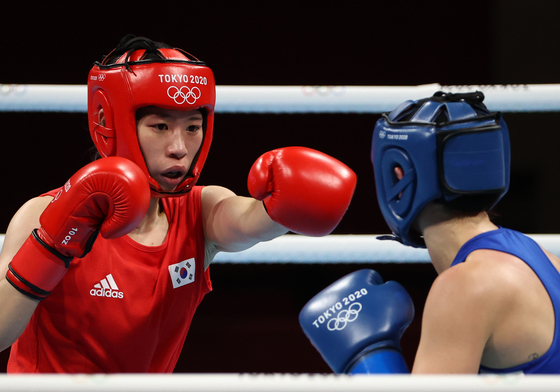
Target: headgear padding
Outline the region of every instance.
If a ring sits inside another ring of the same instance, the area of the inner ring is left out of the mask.
[[[101,63],[96,62],[90,72],[88,80],[88,113],[90,134],[99,152],[103,157],[118,156],[126,158],[137,164],[147,176],[154,197],[177,196],[190,191],[197,181],[208,154],[212,139],[215,101],[215,83],[212,71],[202,62],[185,52],[141,37],[126,36],[115,50],[105,57]],[[150,176],[138,142],[135,116],[138,109],[149,106],[186,111],[199,109],[203,116],[203,142],[185,178],[173,192],[164,192],[156,181]],[[99,124],[98,115],[100,109],[104,109],[105,125]]]
[[[432,97],[416,101],[407,101],[388,114],[383,114],[376,124],[373,134],[371,158],[373,164],[378,201],[383,215],[396,240],[414,247],[425,247],[424,239],[410,227],[422,209],[431,201],[437,201],[463,211],[471,210],[488,211],[499,201],[509,188],[510,161],[510,146],[507,126],[500,113],[490,113],[483,103],[484,96],[481,92],[462,94],[449,94],[438,92]],[[396,167],[401,167],[405,175],[399,180],[395,172]]]

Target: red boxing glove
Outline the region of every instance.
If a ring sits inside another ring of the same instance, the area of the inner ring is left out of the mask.
[[[41,227],[32,233],[11,261],[6,278],[17,290],[35,299],[44,299],[62,278],[68,269],[71,260],[75,257],[81,258],[89,252],[98,233],[107,239],[118,238],[128,233],[139,224],[147,212],[150,200],[149,184],[146,177],[138,166],[126,159],[118,157],[111,157],[95,161],[82,168],[71,177],[40,216]]]
[[[321,152],[303,147],[288,147],[271,151],[264,154],[253,164],[248,177],[248,188],[250,193],[255,199],[264,200],[264,204],[271,219],[292,231],[301,234],[312,236],[322,236],[331,233],[341,220],[349,205],[355,189],[357,179],[355,173],[343,163]]]

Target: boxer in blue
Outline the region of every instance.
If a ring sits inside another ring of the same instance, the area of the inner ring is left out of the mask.
[[[438,275],[429,292],[423,314],[421,338],[411,373],[513,373],[560,374],[560,323],[555,322],[560,312],[560,259],[521,233],[494,225],[488,213],[509,189],[510,153],[508,129],[500,113],[491,113],[483,103],[483,93],[449,94],[439,92],[428,98],[405,102],[377,122],[373,136],[371,155],[374,170],[378,201],[385,220],[394,234],[388,237],[409,246],[427,248]],[[336,373],[404,373],[408,371],[400,355],[400,337],[412,318],[413,310],[410,298],[396,282],[384,283],[372,272],[357,271],[328,287],[311,300],[301,312],[300,321],[304,331]],[[326,323],[309,324],[322,307],[363,288],[367,292],[352,309],[341,308],[333,317],[335,323],[346,325],[340,330],[322,328]]]

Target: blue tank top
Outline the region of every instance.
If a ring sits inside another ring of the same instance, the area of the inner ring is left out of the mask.
[[[471,239],[462,246],[451,266],[458,264],[464,261],[470,253],[478,249],[489,249],[511,254],[519,258],[532,268],[543,284],[551,299],[554,310],[556,323],[552,345],[544,355],[532,361],[514,367],[503,369],[496,369],[480,366],[479,373],[505,373],[522,372],[526,374],[560,374],[560,324],[558,315],[560,314],[560,275],[548,258],[536,242],[522,233],[504,228],[481,234]]]

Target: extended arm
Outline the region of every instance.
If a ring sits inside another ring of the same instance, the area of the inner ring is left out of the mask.
[[[225,188],[216,186],[208,186],[203,189],[202,197],[203,203],[203,216],[207,242],[214,243],[218,251],[240,251],[248,248],[260,242],[269,240],[286,233],[287,229],[272,220],[268,215],[261,201],[247,197],[237,196],[231,191]]]
[[[285,233],[289,230],[303,235],[321,236],[329,234],[339,223],[350,204],[356,184],[356,174],[341,162],[318,151],[302,147],[289,147],[271,151],[264,154],[255,162],[250,171],[248,179],[248,187],[253,198],[235,196],[232,192],[220,187],[208,187],[203,190],[203,216],[207,241],[214,245],[217,250],[236,251],[246,249],[261,241],[269,240]]]

